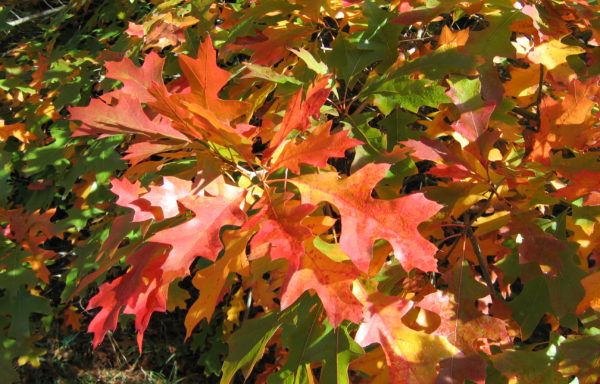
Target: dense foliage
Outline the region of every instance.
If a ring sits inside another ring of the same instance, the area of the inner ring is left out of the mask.
[[[66,339],[83,326],[92,336],[75,333],[96,349],[108,337],[117,355],[113,331],[135,329],[138,352],[150,354],[144,341],[151,319],[165,311],[182,314],[175,326],[200,355],[196,369],[208,382],[242,380],[273,383],[546,383],[596,383],[600,378],[600,242],[600,123],[600,8],[595,1],[513,0],[434,1],[430,0],[296,0],[42,1],[7,1],[0,9],[0,96],[2,100],[0,135],[0,370],[16,382],[26,365],[37,366],[53,358],[46,341],[57,334]]]

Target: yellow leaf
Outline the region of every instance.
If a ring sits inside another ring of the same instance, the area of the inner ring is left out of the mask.
[[[369,384],[385,384],[390,382],[389,373],[386,362],[386,358],[382,348],[379,347],[366,353],[356,360],[351,363],[350,368],[352,370],[359,371],[370,376]]]
[[[244,289],[240,288],[232,297],[230,301],[229,305],[226,311],[226,318],[223,324],[223,330],[224,334],[230,334],[233,330],[234,326],[239,326],[240,322],[239,319],[239,315],[246,307],[244,299]]]
[[[480,217],[472,224],[477,227],[477,235],[482,236],[488,233],[498,229],[503,226],[509,223],[510,219],[510,211],[500,211],[493,214],[489,216],[484,217]]]
[[[190,336],[193,329],[201,320],[205,319],[210,320],[218,303],[221,299],[223,290],[226,288],[228,279],[230,272],[234,272],[246,275],[247,273],[248,263],[245,252],[247,244],[252,232],[227,231],[223,235],[223,241],[226,246],[223,257],[210,266],[197,272],[192,281],[193,285],[200,290],[200,296],[189,309],[184,322],[186,329],[186,338]]]
[[[579,54],[586,52],[583,48],[575,46],[570,46],[562,43],[558,40],[553,40],[541,44],[533,48],[533,49],[528,56],[531,61],[538,64],[542,64],[549,70],[551,70],[566,62],[567,56]]]

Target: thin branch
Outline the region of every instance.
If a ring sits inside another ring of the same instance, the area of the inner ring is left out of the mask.
[[[465,234],[469,239],[472,245],[474,251],[477,257],[479,264],[481,268],[483,278],[486,284],[491,297],[495,297],[500,298],[494,289],[493,285],[489,271],[489,267],[486,260],[483,255],[480,248],[479,244],[476,238],[473,233],[470,223],[466,227]]]
[[[526,109],[520,107],[516,107],[512,109],[512,113],[513,112],[529,120],[536,121],[538,116],[534,113]]]
[[[6,23],[12,27],[13,27],[17,26],[35,19],[53,14],[58,12],[64,9],[67,5],[61,5],[61,6],[43,11],[24,17],[11,21],[9,21]]]
[[[541,63],[540,66],[540,73],[538,89],[536,100],[536,117],[538,132],[541,128],[541,115],[540,106],[542,98],[542,94],[544,75],[544,67]]]

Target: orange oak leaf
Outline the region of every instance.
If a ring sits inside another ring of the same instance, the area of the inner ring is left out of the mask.
[[[4,124],[4,120],[0,120],[0,142],[5,142],[11,136],[26,144],[33,140],[37,139],[37,137],[26,129],[26,125],[22,123],[18,123],[6,125]]]
[[[197,324],[204,319],[210,321],[213,313],[218,303],[222,298],[224,291],[227,287],[227,280],[231,273],[247,274],[248,263],[245,251],[251,232],[241,233],[236,233],[228,231],[223,234],[226,246],[224,255],[212,265],[197,272],[192,281],[193,285],[200,290],[200,296],[192,305],[187,313],[185,320],[186,334],[186,338],[188,338]]]
[[[550,165],[550,150],[559,145],[555,131],[558,118],[562,115],[563,109],[562,103],[550,97],[543,97],[540,103],[540,109],[541,123],[538,132],[533,134],[526,131],[525,137],[527,146],[526,147],[530,154],[530,159],[546,165]]]
[[[414,268],[418,268],[424,271],[437,271],[437,265],[434,255],[438,248],[422,237],[417,228],[420,223],[428,219],[440,210],[441,205],[426,199],[422,193],[418,193],[391,200],[374,199],[371,195],[373,188],[385,175],[390,166],[389,164],[376,164],[370,163],[346,179],[339,180],[337,173],[331,172],[301,176],[290,180],[300,191],[303,203],[317,204],[326,201],[336,206],[340,213],[342,229],[340,240],[340,247],[361,271],[367,272],[373,255],[373,245],[376,239],[385,239],[392,245],[395,257],[402,263],[402,267],[408,271]]]
[[[582,170],[574,174],[568,176],[571,181],[569,185],[556,191],[551,195],[558,197],[566,198],[569,200],[574,200],[587,195],[593,192],[600,192],[600,183],[598,180],[599,173],[597,172],[586,170]]]
[[[123,156],[123,160],[128,160],[131,166],[133,166],[153,155],[158,154],[165,151],[173,150],[178,148],[177,146],[162,144],[158,144],[150,143],[146,141],[141,141],[143,142],[134,143],[129,146],[126,151],[127,155]]]
[[[600,311],[600,271],[596,271],[585,277],[580,281],[585,290],[585,296],[578,305],[576,311],[577,314],[580,314],[586,310],[586,309],[591,308],[596,311]]]
[[[107,70],[106,77],[118,80],[122,82],[123,86],[119,91],[111,92],[102,96],[103,100],[108,100],[106,95],[119,95],[126,93],[137,98],[141,103],[145,103],[156,100],[148,91],[153,82],[161,86],[163,82],[162,72],[165,58],[161,58],[156,52],[152,52],[147,55],[143,64],[141,67],[135,66],[130,58],[124,58],[120,61],[107,62],[105,66]]]
[[[401,318],[410,311],[414,303],[399,297],[388,296],[377,292],[368,296],[361,288],[356,290],[360,300],[365,305],[364,322],[359,328],[355,337],[358,344],[364,347],[376,343],[381,345],[385,354],[390,376],[391,383],[434,383],[437,376],[436,368],[439,362],[456,354],[458,350],[443,337],[415,330],[404,324]]]
[[[44,243],[49,239],[53,237],[55,233],[54,224],[50,221],[56,212],[56,208],[52,208],[42,213],[39,210],[31,213],[22,212],[18,210],[0,211],[0,214],[5,213],[4,217],[0,216],[0,219],[8,221],[8,225],[2,231],[3,235],[19,244],[22,249],[27,252],[21,261],[28,262],[38,278],[47,283],[50,283],[50,272],[47,267],[45,262],[55,256],[55,251],[43,248]]]
[[[326,88],[329,82],[329,76],[324,76],[319,79],[307,90],[305,100],[302,99],[303,89],[294,94],[289,103],[283,120],[280,128],[274,135],[269,145],[263,156],[267,160],[283,142],[293,130],[306,131],[310,126],[310,117],[317,117],[321,107],[325,102],[330,93],[330,89]]]
[[[563,102],[564,111],[557,121],[558,124],[583,124],[594,106],[598,103],[600,94],[600,87],[598,84],[600,77],[599,75],[584,82],[574,79],[569,83],[568,92]]]
[[[355,323],[360,323],[362,319],[362,306],[351,291],[352,283],[359,275],[358,270],[351,264],[336,262],[325,255],[315,247],[311,238],[303,243],[307,253],[302,255],[298,269],[293,272],[282,288],[281,306],[282,310],[288,307],[298,299],[305,291],[312,289],[316,292],[322,302],[330,323],[336,328],[345,318]]]
[[[173,82],[168,85],[153,83],[148,90],[155,100],[148,103],[151,108],[172,120],[176,129],[198,139],[232,147],[248,160],[252,157],[251,148],[252,143],[249,138],[254,132],[254,127],[247,124],[239,124],[231,125],[233,121],[240,118],[252,110],[251,104],[244,101],[220,99],[218,94],[227,83],[231,74],[217,65],[216,60],[216,52],[212,45],[212,40],[208,37],[200,45],[198,51],[198,57],[194,58],[184,55],[179,56],[180,65],[184,74],[185,85]]]
[[[107,134],[111,135],[129,133],[146,135],[147,136],[163,136],[185,141],[189,141],[185,135],[173,128],[169,122],[157,119],[151,120],[141,107],[140,101],[136,98],[126,93],[120,93],[117,105],[109,105],[98,99],[92,99],[89,105],[85,107],[73,107],[69,108],[72,120],[79,120],[83,124],[73,133],[73,137],[98,134]]]
[[[190,57],[186,55],[179,55],[179,63],[184,74],[191,87],[191,94],[188,95],[187,100],[190,104],[195,104],[218,115],[219,119],[225,122],[229,122],[246,113],[250,108],[250,103],[236,100],[223,100],[218,97],[218,93],[228,82],[231,73],[219,67],[216,62],[216,51],[213,46],[210,36],[208,36],[200,45],[198,49],[198,54],[196,59]]]
[[[311,33],[311,28],[290,23],[282,26],[267,27],[264,31],[259,31],[256,36],[243,37],[236,40],[234,44],[228,45],[229,49],[242,49],[246,48],[255,51],[251,58],[251,62],[258,65],[270,66],[275,64],[289,54],[288,48],[293,47],[294,42],[301,39]]]
[[[382,348],[376,348],[368,351],[357,359],[352,361],[349,368],[354,371],[358,371],[368,376],[368,378],[359,377],[352,383],[363,384],[386,384],[390,383],[389,372],[386,362],[386,357]]]
[[[307,164],[322,168],[327,165],[327,160],[331,157],[344,157],[347,150],[363,143],[359,140],[348,137],[349,131],[341,131],[330,135],[331,121],[328,122],[317,127],[313,133],[305,140],[297,144],[293,142],[288,142],[283,148],[281,153],[271,167],[271,171],[281,168],[287,168],[296,174],[300,174],[300,164]]]

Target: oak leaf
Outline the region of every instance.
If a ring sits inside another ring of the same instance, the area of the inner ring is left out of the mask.
[[[304,244],[306,252],[300,259],[300,263],[298,269],[292,273],[282,290],[281,308],[285,309],[298,299],[305,291],[312,289],[316,292],[322,302],[331,324],[336,327],[345,319],[359,324],[362,319],[362,305],[354,296],[351,289],[352,283],[359,275],[358,271],[353,265],[334,261],[322,253],[313,245],[312,240],[307,240]]]
[[[287,168],[296,174],[300,174],[300,164],[307,164],[322,168],[327,165],[327,160],[331,157],[345,157],[345,151],[363,143],[359,140],[348,137],[349,131],[341,131],[330,135],[331,121],[317,127],[313,133],[304,141],[297,144],[292,141],[287,143],[271,167],[271,171],[281,168]]]
[[[317,204],[326,201],[336,206],[341,216],[342,232],[340,238],[340,247],[361,271],[367,272],[373,255],[373,245],[376,239],[385,239],[392,245],[395,257],[401,262],[404,269],[408,271],[416,267],[424,271],[437,271],[437,263],[434,257],[437,248],[419,234],[417,227],[420,223],[428,219],[440,210],[440,205],[425,198],[421,192],[391,200],[374,199],[371,195],[373,188],[385,175],[390,166],[389,164],[376,164],[370,163],[346,179],[339,180],[336,172],[305,175],[290,180],[300,191],[303,203]]]
[[[158,208],[162,213],[159,219],[166,219],[174,217],[178,215],[180,211],[177,201],[180,199],[194,194],[192,190],[192,182],[190,181],[171,176],[164,176],[162,186],[154,185],[150,187],[150,191],[142,196],[142,199],[149,201],[152,206]]]
[[[88,303],[87,310],[102,307],[89,324],[87,331],[94,334],[92,344],[94,348],[98,346],[108,331],[116,329],[118,318],[121,311],[127,314],[132,314],[136,315],[135,326],[138,333],[137,337],[139,352],[142,350],[143,335],[153,312],[165,312],[168,292],[168,282],[163,281],[161,276],[162,272],[161,267],[165,262],[167,257],[166,247],[162,244],[150,243],[145,245],[128,257],[126,262],[133,267],[124,275],[109,283],[105,283],[100,286],[99,291]]]
[[[261,200],[255,207],[262,209],[243,226],[246,230],[257,226],[258,230],[250,243],[252,251],[251,260],[269,253],[272,259],[285,258],[288,262],[290,273],[297,270],[302,256],[305,252],[304,241],[312,237],[310,229],[303,224],[302,220],[315,210],[316,206],[309,204],[301,204],[296,200],[291,200],[291,195],[287,194],[276,198],[272,197],[270,202],[266,199]]]
[[[437,375],[436,367],[440,361],[456,354],[458,350],[443,337],[412,329],[403,323],[402,317],[408,313],[413,306],[413,302],[399,297],[388,296],[377,292],[368,296],[363,291],[358,298],[365,304],[364,320],[357,332],[355,340],[363,347],[376,343],[381,345],[385,354],[392,383],[433,383]]]
[[[106,77],[118,80],[122,82],[123,86],[119,91],[113,92],[103,95],[103,99],[108,100],[106,95],[113,95],[117,96],[121,94],[126,93],[137,98],[141,103],[145,103],[156,100],[148,91],[153,82],[162,86],[163,82],[162,72],[165,58],[161,58],[156,52],[152,52],[147,55],[143,64],[141,67],[135,66],[130,58],[124,58],[119,62],[112,61],[105,64],[107,71]]]
[[[179,55],[179,63],[184,74],[190,86],[190,92],[188,101],[204,108],[207,110],[218,111],[219,119],[228,122],[242,115],[250,108],[250,104],[246,102],[235,100],[224,100],[219,98],[218,94],[223,87],[227,84],[231,73],[219,67],[216,61],[216,51],[213,46],[210,36],[206,36],[208,37],[199,45],[197,58],[192,58],[186,55]]]
[[[547,42],[535,46],[528,56],[528,59],[535,63],[544,65],[548,70],[552,70],[562,64],[566,63],[567,59],[567,56],[580,54],[586,52],[583,48],[576,46],[572,46],[564,44],[559,40],[555,39],[552,39]]]
[[[85,107],[73,107],[69,108],[72,120],[78,120],[83,123],[73,134],[74,137],[87,135],[100,134],[107,134],[111,135],[127,133],[140,134],[147,136],[162,136],[185,141],[189,141],[187,137],[172,127],[171,124],[163,119],[153,119],[152,121],[144,111],[138,99],[126,93],[120,93],[118,99],[118,105],[110,105],[98,99],[92,99],[89,105]]]
[[[185,318],[186,338],[188,338],[197,324],[204,319],[210,321],[213,313],[224,292],[227,287],[228,278],[232,272],[247,275],[248,262],[246,258],[245,250],[250,236],[253,232],[239,233],[234,233],[229,231],[224,234],[226,246],[224,255],[213,264],[197,272],[192,281],[193,285],[200,290],[200,296],[189,309]]]
[[[330,89],[326,88],[329,82],[329,76],[324,76],[319,79],[307,90],[305,99],[303,99],[303,88],[294,94],[289,103],[283,120],[280,128],[274,135],[269,144],[269,147],[265,150],[264,157],[268,159],[283,142],[292,131],[296,130],[302,132],[310,128],[310,117],[317,117],[321,107],[325,102],[330,93]]]
[[[115,203],[120,206],[133,209],[134,215],[132,219],[133,222],[139,222],[158,218],[160,213],[159,209],[151,206],[151,204],[148,200],[140,198],[141,195],[147,192],[146,188],[141,187],[139,180],[132,183],[127,178],[120,179],[114,178],[110,181],[112,186],[111,191],[118,197]]]
[[[244,198],[244,189],[228,185],[221,178],[214,181],[226,192],[216,196],[208,196],[190,195],[178,200],[184,207],[192,211],[195,217],[179,225],[161,231],[152,236],[148,241],[170,245],[172,249],[169,258],[169,266],[165,270],[174,270],[181,275],[185,275],[194,258],[200,256],[214,262],[223,246],[219,237],[221,228],[226,225],[242,225],[246,219],[246,215],[240,208]]]

